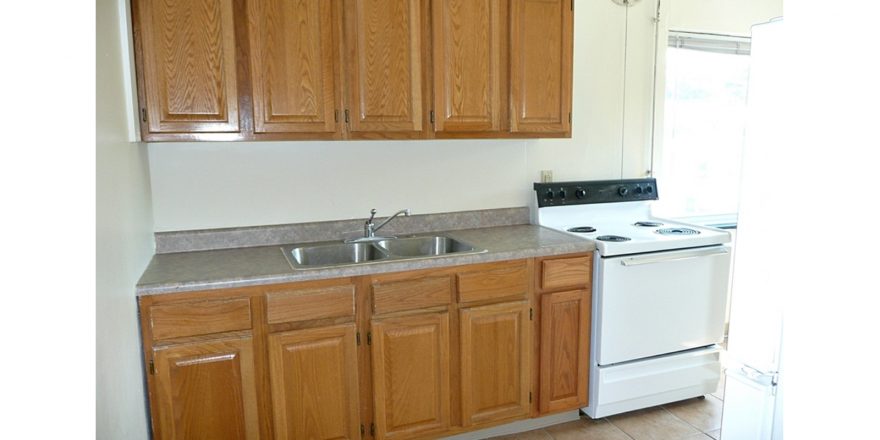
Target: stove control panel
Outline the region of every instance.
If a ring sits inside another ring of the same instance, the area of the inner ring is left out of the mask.
[[[622,202],[631,201],[658,200],[658,195],[656,179],[652,178],[639,179],[608,180],[596,181],[578,181],[543,183],[533,183],[539,207]]]

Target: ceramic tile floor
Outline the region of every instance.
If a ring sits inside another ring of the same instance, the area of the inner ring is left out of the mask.
[[[498,440],[708,440],[720,438],[721,417],[724,383],[724,373],[722,379],[716,392],[706,396],[682,401],[594,420],[582,415],[580,420],[536,430],[494,438]]]

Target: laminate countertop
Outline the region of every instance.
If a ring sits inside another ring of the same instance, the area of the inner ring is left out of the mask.
[[[487,250],[483,253],[371,262],[345,266],[307,269],[293,269],[284,256],[280,245],[201,251],[157,254],[152,259],[136,287],[137,296],[273,284],[374,274],[483,263],[498,261],[593,251],[596,247],[592,241],[540,226],[525,224],[519,225],[445,231],[437,231],[436,235],[444,235]]]

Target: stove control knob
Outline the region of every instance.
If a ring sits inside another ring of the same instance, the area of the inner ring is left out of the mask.
[[[643,192],[643,188],[641,186],[637,185],[634,190],[636,194],[642,194]]]
[[[545,198],[548,199],[552,200],[554,198],[554,194],[552,190],[548,190],[545,195]]]
[[[559,198],[564,199],[565,199],[567,194],[565,189],[561,189],[558,194]]]
[[[626,187],[622,186],[618,188],[618,194],[622,197],[627,195],[629,191]]]
[[[645,191],[649,194],[653,193],[653,189],[652,186],[648,185],[647,187],[646,185]]]
[[[578,199],[582,199],[586,196],[586,192],[584,189],[580,188],[577,188],[575,192],[575,197]]]

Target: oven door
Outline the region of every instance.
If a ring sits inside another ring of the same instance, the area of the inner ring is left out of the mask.
[[[730,249],[726,245],[616,257],[596,258],[596,288],[594,309],[596,313],[595,341],[596,361],[599,365],[607,365],[705,346],[721,342],[723,338],[724,316],[730,269]]]

